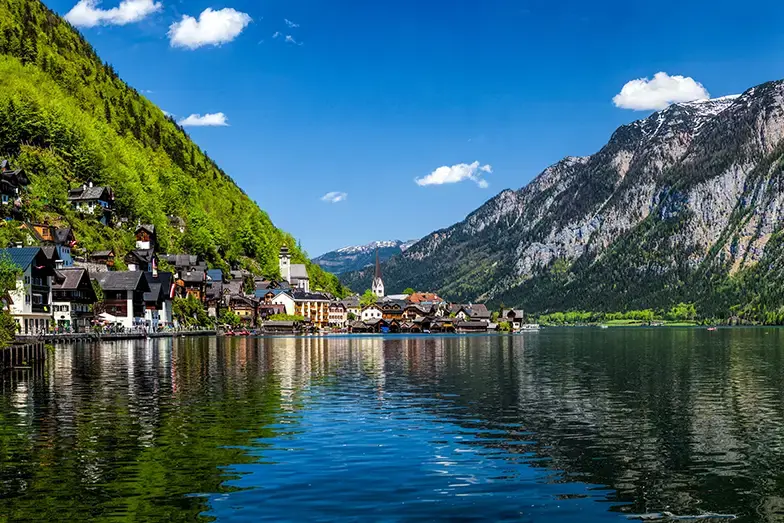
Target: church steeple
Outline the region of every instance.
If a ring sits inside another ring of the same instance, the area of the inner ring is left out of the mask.
[[[378,248],[376,248],[375,272],[374,277],[372,284],[372,291],[376,296],[380,298],[384,297],[385,293],[384,285],[382,277],[380,262],[379,257]]]

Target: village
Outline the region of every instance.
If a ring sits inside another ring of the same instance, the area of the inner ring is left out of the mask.
[[[76,254],[78,241],[72,227],[22,221],[26,241],[0,250],[0,258],[7,258],[18,270],[17,287],[2,298],[4,307],[16,323],[17,335],[21,337],[102,332],[144,335],[185,330],[192,327],[209,328],[228,335],[312,333],[481,333],[496,330],[519,330],[524,327],[522,310],[503,310],[492,314],[484,304],[453,304],[430,292],[387,295],[377,255],[372,288],[362,296],[356,294],[342,299],[312,288],[306,264],[293,263],[289,247],[283,245],[278,254],[280,279],[265,279],[242,269],[227,271],[209,267],[205,260],[187,253],[170,254],[160,252],[154,224],[135,225],[135,249],[121,255],[126,270],[116,270],[117,252],[106,250]],[[113,219],[114,195],[111,188],[88,183],[68,191],[68,202],[77,212],[91,215],[104,225]],[[20,189],[29,182],[21,170],[11,170],[4,161],[0,178],[0,194],[8,215],[18,214]],[[183,219],[171,216],[172,226],[185,227]]]

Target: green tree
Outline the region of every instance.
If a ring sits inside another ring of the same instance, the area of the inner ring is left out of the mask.
[[[409,287],[403,291],[403,294],[410,295],[415,294],[416,291],[413,288]]]
[[[18,277],[20,276],[21,272],[20,268],[13,263],[9,257],[7,255],[0,257],[0,296],[7,301],[10,297],[10,293],[16,290]],[[8,311],[4,308],[0,313],[0,347],[4,347],[13,342],[17,331],[17,324]]]
[[[238,327],[241,323],[241,317],[232,311],[228,310],[221,311],[218,321],[218,323],[222,325],[228,325],[231,327]]]
[[[371,305],[376,303],[378,298],[370,289],[367,289],[360,298],[360,305],[364,307],[365,306]]]

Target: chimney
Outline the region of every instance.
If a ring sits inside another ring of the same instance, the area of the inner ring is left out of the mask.
[[[55,261],[55,265],[57,270],[63,269],[64,265],[64,260],[60,259]]]
[[[88,184],[88,187],[91,188],[93,187],[93,183],[91,180]]]
[[[22,248],[23,246],[22,242],[16,242],[14,246],[16,247],[14,248]]]

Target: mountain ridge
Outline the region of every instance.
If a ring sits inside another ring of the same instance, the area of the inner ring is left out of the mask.
[[[600,150],[587,157],[567,157],[547,168],[523,188],[501,192],[456,224],[429,234],[404,254],[384,263],[385,284],[393,293],[405,287],[433,289],[446,297],[461,301],[479,300],[518,306],[541,312],[579,308],[609,310],[666,306],[678,300],[697,301],[706,312],[721,315],[758,305],[743,304],[744,285],[765,310],[779,311],[783,297],[761,285],[749,285],[748,275],[768,274],[777,264],[757,266],[776,255],[781,228],[778,216],[783,194],[779,187],[784,129],[784,81],[772,81],[752,88],[740,95],[673,105],[639,120],[620,126]],[[356,288],[364,287],[368,273],[343,274],[342,280]]]
[[[376,241],[361,245],[347,246],[323,254],[311,260],[326,271],[336,274],[362,269],[375,263],[375,254],[377,249],[381,262],[385,261],[397,254],[404,252],[418,241],[416,240],[403,241],[397,240],[388,240],[384,241]]]

